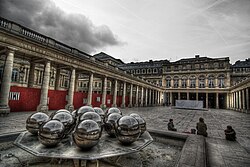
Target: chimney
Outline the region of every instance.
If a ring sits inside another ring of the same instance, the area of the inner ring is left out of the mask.
[[[199,58],[199,55],[195,55],[195,58]]]

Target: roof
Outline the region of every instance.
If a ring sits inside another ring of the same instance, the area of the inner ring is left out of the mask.
[[[117,62],[121,64],[125,64],[124,63],[122,60],[118,59],[115,58],[103,52],[101,52],[99,53],[94,55],[93,57],[94,57],[102,61],[107,60],[112,60]]]
[[[250,68],[250,58],[246,59],[245,61],[241,61],[239,60],[235,62],[236,63],[231,66],[235,68],[240,68],[245,67]]]

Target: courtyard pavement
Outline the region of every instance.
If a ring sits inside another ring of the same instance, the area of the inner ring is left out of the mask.
[[[167,107],[146,107],[142,108],[131,108],[121,109],[124,115],[132,113],[137,113],[145,119],[147,123],[147,128],[161,130],[167,130],[167,124],[169,119],[172,118],[177,129],[177,133],[188,132],[195,128],[198,121],[200,117],[203,117],[208,128],[208,136],[206,140],[207,158],[208,166],[214,167],[218,166],[237,167],[245,167],[250,166],[250,114],[242,113],[234,111],[228,110],[221,110],[211,109],[207,111],[194,110],[178,109],[171,108]],[[6,117],[0,117],[0,135],[25,130],[25,122],[27,118],[32,112],[12,112]],[[227,125],[231,125],[235,130],[237,134],[237,141],[235,142],[225,140],[224,131]]]

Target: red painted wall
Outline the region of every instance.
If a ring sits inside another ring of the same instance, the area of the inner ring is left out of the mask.
[[[107,107],[111,107],[113,103],[113,95],[107,95],[106,98],[106,105]],[[110,100],[110,104],[108,104],[108,100]]]
[[[75,109],[77,109],[81,107],[82,106],[87,105],[83,103],[84,99],[87,99],[87,93],[79,92],[74,92],[73,104]]]
[[[49,102],[48,100],[49,105],[48,103],[49,110],[55,110],[64,109],[67,103],[66,99],[67,93],[67,91],[65,90],[49,90],[48,92]]]
[[[19,100],[9,100],[9,104],[11,111],[11,112],[28,111],[36,111],[38,104],[39,106],[40,100],[40,96],[41,92],[40,89],[34,88],[19,87],[15,86],[11,86],[10,91],[11,92],[20,92],[20,96]]]
[[[102,102],[102,94],[98,94],[94,93],[92,95],[92,107],[100,107],[100,106]],[[97,101],[98,97],[100,99],[101,100]]]
[[[38,106],[40,102],[40,98],[41,90],[40,88],[29,88],[25,87],[11,86],[10,92],[20,92],[20,96],[19,100],[9,100],[9,105],[11,109],[11,112],[30,111],[36,111],[37,107]],[[49,110],[56,110],[65,108],[67,101],[66,102],[67,91],[65,90],[49,90],[48,92],[49,102],[48,107],[49,105]],[[85,98],[86,100],[87,98],[87,93],[79,92],[74,92],[74,97],[73,104],[76,110],[82,106],[87,105],[83,103]],[[100,106],[102,102],[102,94],[99,94],[93,93],[92,98],[92,106],[95,107],[100,107]],[[108,107],[112,107],[113,101],[113,95],[107,95],[106,98],[106,106]],[[122,103],[122,96],[117,96],[117,106],[120,107]],[[127,95],[125,98],[125,103],[127,107],[129,103],[129,98]],[[99,96],[100,101],[96,101]],[[110,101],[109,105],[108,101]]]

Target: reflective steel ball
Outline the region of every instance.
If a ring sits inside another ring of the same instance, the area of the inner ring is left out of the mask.
[[[136,141],[140,135],[140,131],[139,122],[134,118],[130,116],[122,116],[117,122],[116,135],[119,141],[123,144],[130,144]]]
[[[62,109],[55,111],[50,115],[50,119],[51,118],[56,114],[61,112],[65,112],[70,114],[70,111],[69,111],[65,109]]]
[[[64,136],[65,127],[64,126],[60,121],[56,120],[50,120],[42,125],[39,130],[38,134],[38,138],[40,142],[44,145],[48,147],[53,147],[57,145],[61,141]]]
[[[115,137],[115,127],[117,127],[117,120],[123,116],[117,113],[112,113],[107,117],[107,121],[105,123],[104,128],[107,133],[112,137]]]
[[[93,108],[89,106],[84,106],[80,107],[77,111],[76,117],[77,116],[78,117],[87,112],[95,112]]]
[[[98,144],[99,140],[99,139],[101,136],[101,129],[97,123],[95,121],[91,120],[85,120],[81,122],[77,125],[75,130],[73,133],[73,139],[76,145],[82,149],[89,149]]]
[[[83,114],[79,117],[79,122],[86,120],[92,120],[96,122],[99,126],[100,127],[102,128],[103,124],[102,120],[100,115],[94,112],[87,112]]]
[[[109,108],[106,113],[106,117],[107,116],[112,113],[117,113],[121,115],[122,115],[122,112],[120,111],[121,110],[115,107],[111,107],[113,108]]]
[[[104,111],[100,108],[98,107],[94,107],[94,111],[101,116],[103,123],[104,121],[105,115]]]
[[[146,130],[146,122],[142,117],[137,114],[138,115],[132,115],[132,117],[133,117],[138,121],[140,129],[140,134],[142,135]],[[131,117],[131,114],[130,115]]]
[[[77,110],[75,110],[71,112],[71,114],[75,120],[77,118],[76,113],[77,115]]]
[[[61,124],[62,122],[65,128],[65,131],[64,132],[65,136],[72,132],[74,128],[75,124],[75,120],[72,115],[66,112],[58,112],[60,113],[56,113],[52,118],[53,120],[57,120],[61,122]]]
[[[38,113],[34,113],[29,116],[26,121],[26,129],[31,133],[35,135],[37,135],[40,127],[41,125],[49,120],[49,116],[47,114],[40,112],[36,112]]]
[[[135,113],[131,113],[130,116],[134,117],[134,118],[138,117],[142,117],[140,115]]]

